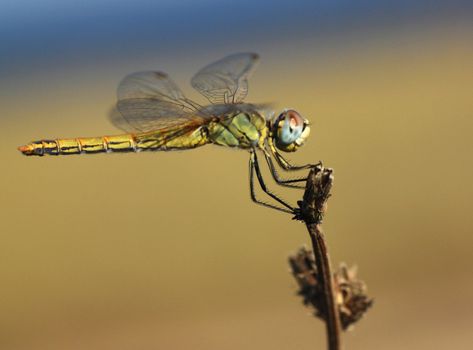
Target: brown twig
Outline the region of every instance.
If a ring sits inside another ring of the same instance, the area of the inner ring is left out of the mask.
[[[325,241],[324,235],[321,228],[321,224],[326,206],[326,202],[330,195],[333,179],[332,170],[320,166],[312,169],[309,174],[304,195],[303,200],[298,202],[300,210],[297,213],[295,219],[301,220],[305,223],[309,233],[315,257],[316,266],[318,273],[318,282],[323,290],[325,319],[328,343],[328,350],[337,350],[341,349],[341,325],[339,312],[336,300],[337,293],[336,292],[332,275],[328,251]]]

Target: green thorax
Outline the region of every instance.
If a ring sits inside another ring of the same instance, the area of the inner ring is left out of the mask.
[[[268,130],[265,118],[260,114],[256,112],[244,112],[236,111],[223,116],[216,121],[210,123],[208,127],[209,137],[212,143],[219,145],[231,147],[237,147],[246,149],[254,147],[262,147],[267,136]]]

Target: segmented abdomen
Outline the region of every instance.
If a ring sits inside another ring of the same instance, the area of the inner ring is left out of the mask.
[[[105,152],[135,152],[145,150],[184,149],[194,148],[208,143],[207,133],[204,129],[200,128],[176,134],[175,132],[170,138],[168,133],[159,132],[138,134],[134,135],[130,134],[111,136],[48,140],[34,141],[27,145],[18,148],[24,155],[35,155],[39,156],[48,155],[58,155],[85,154]]]
[[[62,155],[88,153],[95,153],[111,151],[136,151],[136,143],[132,135],[120,135],[118,136],[111,136],[84,138],[45,140],[35,141],[27,145],[20,147],[19,150],[26,155],[35,155],[42,156],[47,154],[50,155]]]

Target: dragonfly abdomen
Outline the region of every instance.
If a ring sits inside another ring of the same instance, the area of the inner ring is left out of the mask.
[[[106,152],[131,152],[139,150],[139,149],[133,135],[129,134],[128,135],[106,136],[100,137],[78,138],[47,140],[34,141],[27,145],[19,147],[19,149],[23,154],[40,156],[47,155],[59,155],[82,154]]]
[[[47,140],[34,141],[27,145],[17,148],[24,154],[30,156],[84,154],[88,154],[104,152],[123,152],[154,151],[174,149],[189,149],[201,146],[209,142],[206,129],[202,128],[193,129],[177,132],[176,130],[158,131],[139,134],[128,134],[112,136]]]

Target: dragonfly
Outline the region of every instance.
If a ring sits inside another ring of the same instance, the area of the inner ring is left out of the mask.
[[[278,185],[296,188],[303,188],[302,182],[307,178],[281,178],[276,168],[276,164],[285,171],[308,169],[318,164],[292,165],[280,152],[294,152],[304,144],[310,133],[309,121],[302,117],[295,109],[285,109],[279,115],[268,109],[267,105],[245,103],[244,100],[248,93],[248,80],[259,61],[259,55],[255,53],[237,53],[225,57],[204,67],[191,78],[191,85],[211,103],[204,106],[188,99],[167,74],[160,71],[147,71],[135,72],[123,78],[118,87],[116,106],[110,116],[112,123],[126,133],[110,136],[46,139],[32,142],[18,148],[24,155],[32,156],[85,154],[121,152],[162,151],[193,149],[208,144],[241,149],[250,152],[249,163],[250,196],[255,203],[284,212],[294,214],[297,210],[286,201],[268,189],[262,174],[258,158],[258,153],[263,155],[274,179]],[[255,176],[262,190],[271,198],[270,202],[257,198],[255,188]]]

